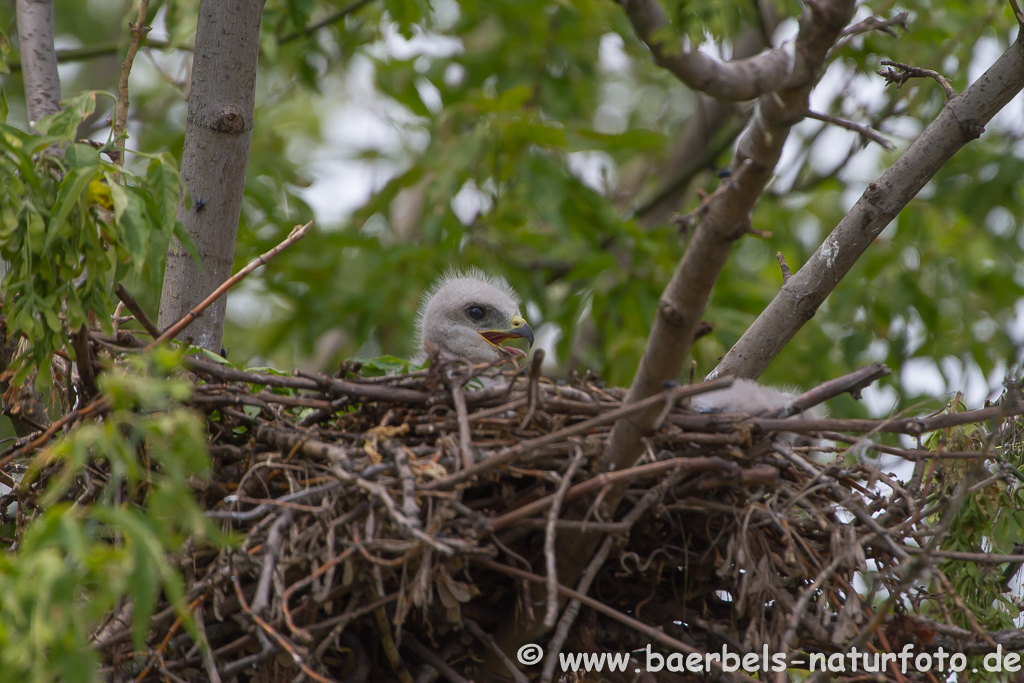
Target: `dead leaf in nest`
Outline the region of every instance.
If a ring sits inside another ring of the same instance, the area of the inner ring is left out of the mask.
[[[367,454],[374,465],[379,465],[383,460],[383,456],[376,449],[376,440],[367,440],[363,445],[363,451]]]
[[[858,634],[857,624],[863,621],[863,617],[861,604],[856,593],[848,596],[840,611],[838,618],[832,631],[832,641],[836,646],[848,642]]]
[[[398,425],[383,425],[372,428],[366,431],[366,436],[375,440],[378,438],[393,438],[404,435],[409,431],[409,423],[403,423]]]
[[[440,600],[446,609],[448,620],[454,623],[461,620],[460,611],[460,604],[468,602],[473,598],[481,594],[476,586],[452,579],[447,568],[443,565],[438,567],[435,577],[435,582]]]

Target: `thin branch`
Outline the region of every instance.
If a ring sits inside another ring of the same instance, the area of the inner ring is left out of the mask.
[[[134,60],[144,38],[153,28],[145,25],[148,9],[149,0],[140,0],[140,4],[136,22],[128,22],[130,41],[126,55],[121,67],[118,84],[118,102],[116,116],[113,129],[113,134],[118,152],[113,161],[118,165],[123,165],[124,159],[129,101],[128,81]]]
[[[343,19],[350,14],[369,4],[374,0],[356,0],[356,1],[327,16],[323,20],[307,25],[301,30],[279,37],[278,42],[283,45],[303,37],[307,37],[318,31]]]
[[[780,267],[783,280],[783,286],[787,283],[792,274],[791,270],[786,260],[781,251],[777,251],[776,257]]]
[[[115,293],[146,331],[150,334],[153,339],[161,336],[158,329],[132,294],[126,290],[122,284],[118,283],[115,288]]]
[[[859,399],[861,390],[881,378],[891,374],[891,370],[885,365],[881,363],[873,363],[839,378],[829,380],[793,399],[785,405],[767,412],[761,417],[770,418],[785,418],[795,415],[836,396],[849,392],[854,398]]]
[[[903,11],[889,19],[883,20],[873,16],[865,19],[848,27],[842,31],[841,35],[845,37],[866,33],[877,30],[886,33],[896,39],[898,36],[897,32],[891,28],[894,26],[900,26],[905,32],[907,29],[907,20],[909,16],[909,12]]]
[[[1015,17],[1023,32],[1024,30],[1024,12],[1022,12],[1020,7],[1017,2],[1017,0],[1009,0],[1010,7]]]
[[[460,450],[463,467],[468,468],[472,467],[475,462],[472,446],[472,439],[466,401],[462,386],[463,378],[449,378],[448,382],[457,416]]]
[[[833,124],[859,134],[863,143],[866,145],[870,140],[882,146],[888,151],[895,151],[895,145],[877,131],[868,126],[844,119],[821,113],[815,112],[808,110],[805,115],[809,118],[814,119]]]
[[[575,455],[564,474],[561,482],[551,501],[548,513],[544,547],[544,552],[546,560],[548,595],[545,616],[543,622],[545,628],[549,629],[553,627],[558,614],[558,608],[557,589],[558,581],[555,552],[556,524],[560,516],[561,507],[576,471],[584,461],[584,451],[577,445]]]
[[[473,620],[467,617],[463,617],[462,623],[468,631],[489,649],[501,662],[509,673],[515,683],[529,683],[529,679],[520,671],[516,665],[500,648],[492,635],[487,633]]]
[[[270,250],[252,261],[233,276],[224,282],[199,304],[145,347],[144,351],[148,351],[163,342],[175,337],[181,332],[204,311],[231,288],[259,267],[264,265],[285,250],[304,237],[313,222],[311,221],[301,226],[295,226],[286,239]]]
[[[909,79],[922,77],[935,79],[942,87],[948,101],[958,95],[951,85],[949,80],[936,71],[907,65],[889,60],[882,60],[881,65],[895,67],[876,72],[885,79],[887,84],[895,84],[898,91]]]
[[[808,60],[800,58],[790,45],[774,49],[751,58],[727,62],[721,62],[698,51],[689,49],[675,33],[659,0],[619,0],[638,36],[650,49],[656,63],[669,71],[690,88],[720,100],[731,101],[751,100],[768,93],[801,84],[809,78],[812,71]]]

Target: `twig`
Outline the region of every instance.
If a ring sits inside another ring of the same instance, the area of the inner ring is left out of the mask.
[[[422,644],[413,635],[404,633],[402,644],[407,647],[431,666],[432,666],[451,683],[471,683],[469,680],[459,674],[445,661],[434,652]]]
[[[119,282],[115,288],[115,292],[121,301],[129,310],[135,318],[154,339],[160,336],[159,330],[132,294]]]
[[[779,263],[783,280],[783,286],[787,283],[792,274],[789,266],[781,251],[777,251],[776,257]]]
[[[529,679],[522,673],[511,659],[502,651],[493,637],[487,633],[473,620],[467,617],[463,617],[462,623],[466,629],[494,654],[497,659],[504,665],[515,683],[529,683]]]
[[[907,27],[908,12],[904,11],[889,19],[883,20],[873,16],[867,18],[844,29],[840,35],[845,37],[852,36],[877,30],[881,31],[895,38],[899,37],[896,31],[892,29],[892,26],[899,26],[906,31]]]
[[[118,84],[118,103],[113,132],[117,149],[116,158],[113,159],[114,163],[120,166],[124,164],[126,133],[129,103],[129,93],[128,86],[130,73],[134,60],[144,38],[153,28],[145,25],[148,9],[149,0],[140,0],[137,22],[128,22],[130,41],[126,55],[121,67]]]
[[[323,28],[337,22],[361,8],[369,4],[373,0],[356,0],[356,1],[327,16],[323,20],[307,25],[300,30],[280,37],[278,40],[281,45],[286,44],[302,37],[309,36]]]
[[[888,151],[896,150],[893,143],[871,127],[848,120],[826,114],[809,110],[805,113],[807,117],[836,125],[859,134],[862,141],[865,145],[870,141],[876,142],[882,146]]]
[[[193,611],[193,621],[200,637],[198,644],[207,676],[210,683],[221,683],[222,680],[218,671],[214,654],[210,645],[205,626],[203,610],[203,604],[198,604]]]
[[[859,398],[861,390],[875,381],[890,374],[891,370],[885,365],[881,363],[873,363],[841,377],[827,381],[815,388],[795,398],[784,406],[765,412],[763,418],[786,418],[804,411],[829,399],[844,393],[849,393],[855,398]]]
[[[319,683],[335,683],[331,679],[325,678],[308,667],[301,656],[293,645],[258,615],[253,613],[245,599],[237,572],[232,570],[231,579],[240,607],[259,627],[264,632],[274,640],[280,648],[288,654],[292,661],[296,665],[309,677]]]
[[[558,612],[558,596],[557,591],[558,581],[555,552],[556,525],[565,496],[577,470],[584,460],[584,452],[577,444],[575,456],[568,467],[551,501],[548,513],[544,547],[547,573],[547,588],[548,592],[545,616],[543,622],[545,629],[553,628]]]
[[[1024,563],[1024,555],[1016,554],[1001,554],[984,552],[974,553],[960,551],[932,550],[929,554],[934,557],[960,561],[966,561],[985,564]],[[904,545],[903,548],[909,553],[915,555],[925,554],[925,550],[918,547]]]
[[[1024,12],[1022,12],[1020,7],[1017,2],[1017,0],[1008,0],[1012,11],[1016,19],[1022,30],[1024,30]]]
[[[275,499],[261,503],[254,508],[246,511],[212,510],[205,512],[206,516],[215,519],[227,519],[237,522],[244,522],[259,518],[269,513],[276,507],[286,507],[290,504],[319,494],[328,492],[339,487],[342,483],[334,480],[326,483],[279,497]]]
[[[67,413],[58,420],[54,422],[40,435],[34,438],[28,443],[14,448],[11,453],[0,459],[0,467],[4,466],[16,458],[36,450],[52,438],[59,430],[81,418],[92,416],[108,410],[113,406],[113,402],[108,395],[101,395],[82,408]]]
[[[717,188],[710,194],[702,193],[701,201],[695,209],[685,214],[680,214],[673,217],[673,224],[682,231],[686,232],[693,229],[701,218],[708,212],[713,202],[727,192],[735,190],[744,176],[753,165],[752,159],[747,158],[742,162],[737,170],[724,178]],[[747,232],[751,231],[748,225]]]
[[[984,640],[993,648],[997,648],[997,643],[984,630],[979,624],[973,611],[967,607],[944,572],[939,568],[935,566],[934,570],[937,577],[948,595],[952,597],[961,613],[967,618],[971,625],[975,635]]]
[[[847,560],[847,553],[837,553],[830,563],[818,573],[810,585],[806,586],[801,592],[800,596],[790,613],[786,629],[779,643],[782,650],[788,650],[794,646],[792,642],[801,618],[804,614],[811,599],[820,586],[833,574],[841,563]],[[786,683],[790,680],[786,673],[785,668],[776,674],[776,683]]]
[[[269,530],[264,552],[263,567],[258,582],[251,608],[254,613],[261,616],[270,605],[270,588],[284,536],[283,529],[292,522],[292,514],[291,510],[285,510],[274,523]]]
[[[936,71],[907,65],[889,60],[882,60],[881,65],[895,67],[876,72],[885,79],[887,84],[895,84],[898,90],[909,80],[916,77],[932,78],[938,82],[945,92],[947,102],[958,95],[949,80]]]
[[[408,460],[410,455],[408,449],[401,444],[388,439],[384,445],[385,450],[390,451],[402,484],[402,511],[407,517],[418,520],[420,516],[420,508],[416,498],[416,488],[414,476]]]
[[[304,588],[326,572],[338,564],[347,560],[358,549],[356,544],[350,546],[342,552],[323,564],[314,572],[293,584],[286,589],[282,597],[282,610],[287,625],[291,632],[306,642],[312,642],[312,637],[307,630],[298,627],[295,623],[289,604],[292,596],[295,592]]]
[[[472,447],[472,439],[465,396],[462,387],[462,379],[449,377],[448,381],[453,403],[455,408],[458,422],[460,450],[463,468],[471,468],[475,462]]]
[[[539,383],[545,352],[543,349],[539,348],[534,352],[531,362],[529,373],[528,407],[525,415],[519,426],[519,431],[522,432],[528,427],[532,420],[539,403]]]
[[[313,379],[304,377],[286,376],[240,370],[232,367],[193,357],[185,356],[180,362],[191,371],[225,381],[259,384],[266,386],[317,391],[326,391],[347,396],[354,399],[415,404],[421,404],[429,402],[433,395],[429,392],[369,383],[362,383],[325,377]]]
[[[252,261],[233,276],[224,282],[199,304],[145,347],[144,351],[149,351],[157,345],[176,336],[181,332],[203,312],[226,292],[260,266],[264,265],[296,242],[303,238],[314,222],[311,221],[302,226],[295,226],[286,239],[270,250]]]
[[[73,336],[72,343],[75,353],[75,364],[78,369],[83,391],[87,397],[95,396],[97,392],[96,377],[92,362],[92,355],[89,345],[89,333],[88,324],[84,323]]]

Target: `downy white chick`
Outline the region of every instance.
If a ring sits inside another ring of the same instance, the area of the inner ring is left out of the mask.
[[[526,358],[522,350],[501,344],[509,339],[518,338],[526,339],[531,347],[534,342],[534,332],[520,313],[518,296],[505,280],[491,276],[476,268],[465,271],[450,270],[424,294],[417,317],[420,360],[437,351],[442,359],[462,358],[475,362],[491,362],[507,358]]]

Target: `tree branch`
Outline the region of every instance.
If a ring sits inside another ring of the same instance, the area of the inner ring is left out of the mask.
[[[887,84],[895,84],[898,91],[909,79],[923,77],[931,78],[937,81],[944,90],[947,101],[957,96],[949,80],[936,71],[907,65],[889,60],[882,60],[880,64],[894,68],[880,70],[876,72],[885,79]]]
[[[893,165],[875,183],[870,183],[860,199],[800,270],[784,284],[775,298],[725,356],[710,376],[729,375],[750,378],[758,377],[846,275],[879,234],[958,150],[983,132],[985,124],[1024,87],[1024,43],[1018,38],[987,72],[963,93],[949,101],[936,118]]]
[[[748,231],[752,210],[774,170],[791,127],[800,120],[807,109],[807,98],[820,73],[827,54],[854,13],[853,0],[831,0],[810,5],[804,11],[794,53],[798,57],[793,65],[794,72],[808,74],[796,87],[761,97],[750,123],[740,140],[731,167],[733,178],[712,197],[701,222],[670,282],[663,293],[645,352],[625,402],[632,403],[657,393],[665,381],[679,377],[714,284],[730,253],[734,242]],[[618,421],[613,430],[606,456],[606,465],[610,470],[628,467],[640,452],[642,436],[650,430],[660,411],[655,407]],[[613,508],[618,496],[611,496],[609,503]]]
[[[119,165],[124,165],[125,135],[127,124],[129,101],[128,83],[131,70],[134,60],[144,38],[153,29],[145,24],[147,15],[149,0],[140,0],[139,10],[136,23],[129,21],[130,43],[120,71],[118,85],[118,103],[113,132],[118,153],[114,161]]]
[[[690,87],[720,100],[731,101],[750,100],[771,92],[805,83],[813,72],[814,64],[801,56],[793,45],[787,45],[750,58],[729,62],[721,62],[698,51],[688,50],[678,38],[668,39],[663,35],[671,29],[667,15],[657,0],[619,0],[640,39],[649,47],[656,62]]]
[[[806,114],[807,117],[824,122],[833,124],[851,131],[856,132],[860,135],[862,141],[865,145],[870,141],[876,142],[888,151],[895,151],[895,145],[877,131],[868,126],[844,119],[832,116],[827,114],[814,112],[809,110]]]
[[[33,126],[44,117],[60,110],[61,91],[54,44],[52,0],[17,0],[16,6],[18,35],[29,123]]]

